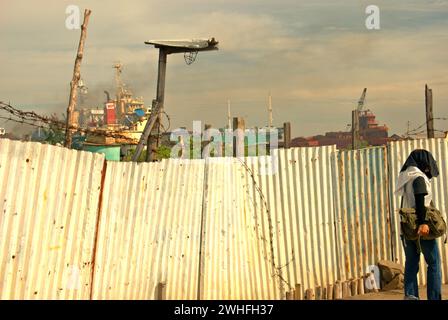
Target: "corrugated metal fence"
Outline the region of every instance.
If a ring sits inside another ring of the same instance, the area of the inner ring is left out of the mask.
[[[391,194],[400,165],[411,150],[422,146],[434,153],[441,168],[441,176],[434,181],[435,204],[446,212],[448,204],[447,193],[447,141],[443,139],[401,142],[382,147],[339,152],[333,147],[279,149],[271,156],[247,158],[215,158],[204,160],[167,160],[157,163],[130,163],[106,162],[101,155],[33,143],[22,143],[1,139],[0,144],[1,210],[0,223],[0,292],[2,299],[159,299],[282,299],[300,283],[300,290],[323,288],[330,290],[333,284],[355,280],[361,288],[367,268],[382,259],[404,261],[397,230],[396,200]],[[443,247],[444,282],[447,274],[447,250]]]

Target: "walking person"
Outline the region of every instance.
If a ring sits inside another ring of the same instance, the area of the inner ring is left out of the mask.
[[[426,150],[419,149],[411,152],[403,166],[397,179],[396,194],[402,197],[402,207],[407,208],[415,208],[415,212],[417,216],[418,235],[423,237],[429,235],[430,229],[426,220],[426,210],[431,204],[432,200],[431,185],[430,180],[438,176],[439,172],[436,162],[430,152]],[[435,239],[431,240],[406,240],[402,234],[405,256],[404,295],[406,300],[419,300],[417,276],[419,271],[420,254],[422,251],[427,267],[427,296],[428,300],[441,300],[441,260],[437,242]]]

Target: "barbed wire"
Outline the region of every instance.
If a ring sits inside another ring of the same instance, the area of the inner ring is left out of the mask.
[[[243,159],[238,157],[236,158],[241,165],[249,175],[252,181],[252,183],[257,193],[259,194],[262,203],[261,208],[262,210],[264,206],[267,217],[269,232],[269,239],[271,267],[273,268],[274,275],[280,279],[280,290],[283,291],[283,283],[287,285],[291,291],[294,287],[282,276],[282,269],[291,263],[294,259],[294,257],[283,266],[277,266],[276,261],[274,247],[274,225],[272,220],[271,213],[267,200],[261,188],[258,184],[256,180],[255,174],[253,171]],[[254,210],[256,205],[256,202],[254,202]],[[262,239],[267,239],[264,235]]]
[[[0,120],[1,119],[8,121],[11,121],[16,123],[23,124],[36,127],[45,129],[50,128],[44,125],[39,125],[35,123],[29,122],[28,122],[25,120],[18,120],[11,117],[8,117],[0,116]]]
[[[58,120],[55,116],[48,117],[40,115],[33,111],[25,111],[15,108],[9,104],[0,101],[0,110],[4,111],[10,114],[10,117],[0,116],[1,119],[39,128],[49,129],[53,126],[54,128],[65,132],[67,128],[65,121]],[[104,128],[84,128],[77,126],[69,126],[69,129],[81,133],[120,139],[127,141],[133,142],[137,139],[135,139],[123,134],[127,129],[113,130],[108,130]],[[151,134],[151,136],[160,137],[168,131],[171,125],[171,121],[169,115],[163,111],[162,113],[166,118],[168,122],[168,125],[166,129],[161,123],[161,127],[163,130],[158,134]]]
[[[426,121],[414,129],[410,130],[403,134],[402,134],[403,136],[418,135],[426,132],[426,130],[419,130],[426,126],[428,122],[428,120]],[[437,118],[433,118],[433,120],[448,120],[448,117],[439,117]],[[446,131],[440,130],[435,130],[434,131],[440,132],[444,132]]]

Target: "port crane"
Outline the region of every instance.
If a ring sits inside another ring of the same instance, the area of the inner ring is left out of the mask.
[[[358,105],[356,109],[352,111],[352,149],[354,150],[359,148],[360,138],[360,129],[359,116],[364,106],[367,90],[365,87],[360,98],[358,101]]]
[[[358,102],[358,106],[357,109],[358,111],[362,111],[362,110],[364,106],[366,96],[367,88],[364,88],[363,92]]]

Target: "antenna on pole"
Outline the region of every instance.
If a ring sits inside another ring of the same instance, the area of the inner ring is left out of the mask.
[[[116,93],[117,101],[119,101],[120,100],[123,89],[123,86],[121,78],[122,69],[123,65],[119,62],[116,62],[113,66],[116,70],[115,78],[116,86]]]
[[[227,102],[228,106],[228,113],[227,111],[228,115],[227,115],[228,117],[228,129],[232,129],[232,122],[231,113],[231,109],[230,98]]]
[[[269,93],[269,99],[268,108],[269,118],[269,122],[268,124],[269,128],[272,128],[273,123],[272,108],[272,97],[270,91]]]
[[[429,88],[427,84],[425,86],[425,96],[426,114],[427,134],[427,138],[433,138],[435,137],[434,132],[434,127],[433,106],[433,98],[432,89]]]

